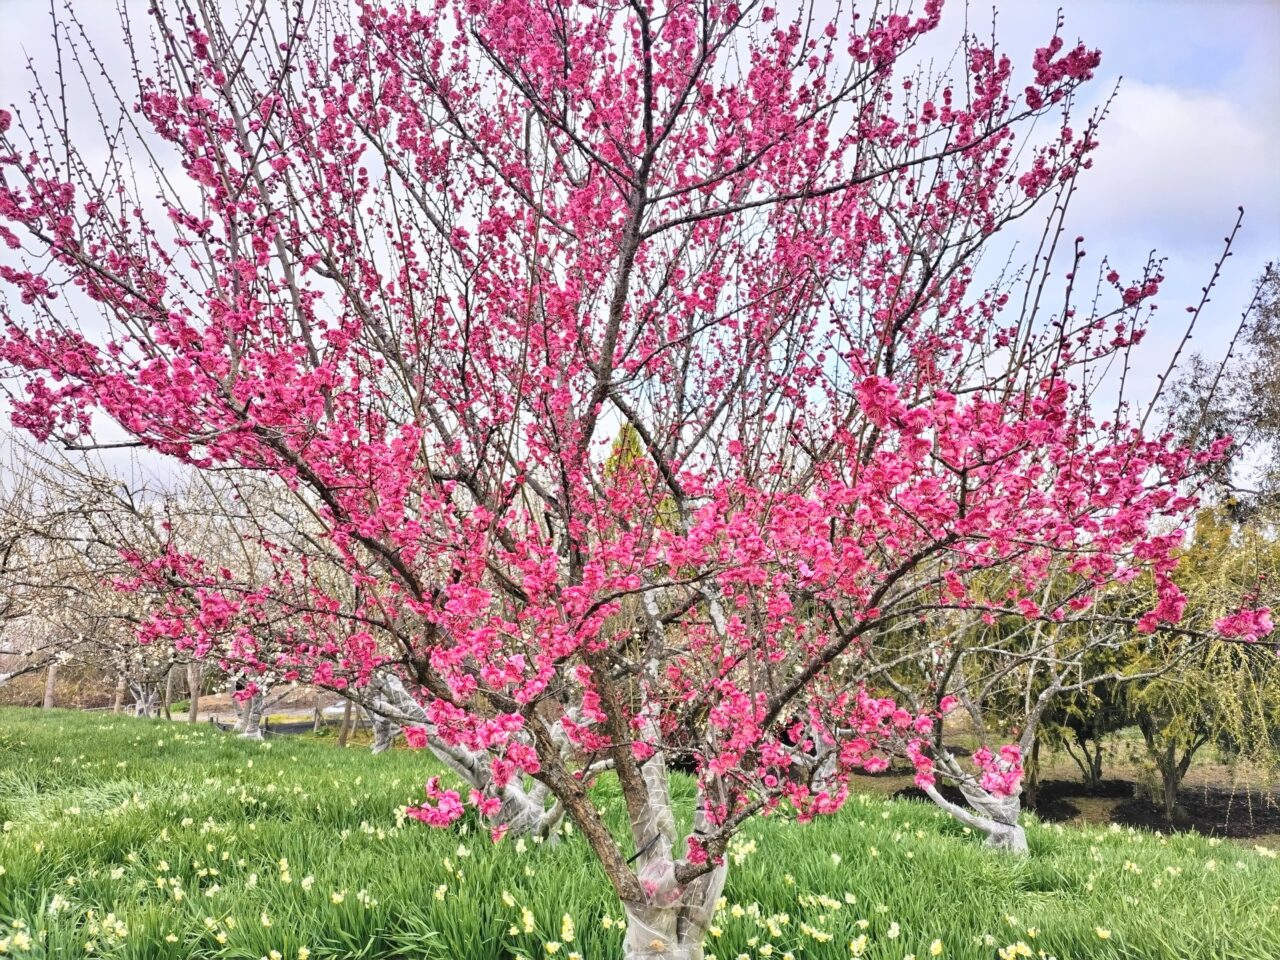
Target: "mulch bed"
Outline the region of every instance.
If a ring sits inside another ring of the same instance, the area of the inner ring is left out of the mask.
[[[1140,795],[1119,803],[1112,812],[1112,822],[1161,830],[1191,830],[1208,835],[1239,839],[1246,839],[1280,832],[1280,798],[1273,793],[1247,788],[1221,788],[1204,786],[1183,789],[1179,795],[1179,812],[1172,824],[1166,820],[1163,807],[1152,803],[1148,797]]]
[[[1091,787],[1081,782],[1061,779],[1049,779],[1040,782],[1034,803],[1029,806],[1043,821],[1060,822],[1072,820],[1081,814],[1080,806],[1072,802],[1072,798],[1085,798],[1126,800],[1134,795],[1135,786],[1130,780],[1106,779]]]
[[[1053,822],[1069,821],[1081,815],[1081,807],[1072,800],[1116,800],[1104,822],[1163,831],[1174,829],[1233,839],[1243,839],[1280,834],[1280,795],[1256,789],[1200,786],[1184,788],[1180,794],[1180,812],[1172,824],[1165,818],[1164,811],[1130,780],[1108,779],[1091,788],[1078,781],[1052,779],[1040,782],[1035,802],[1030,807],[1040,819]],[[930,801],[919,788],[907,787],[894,792],[894,798]],[[948,800],[964,805],[963,796],[957,788],[943,785],[939,789]]]

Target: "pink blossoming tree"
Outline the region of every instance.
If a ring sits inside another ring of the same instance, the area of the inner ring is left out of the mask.
[[[414,742],[441,750],[469,789],[432,781],[420,817],[448,824],[469,801],[491,816],[571,817],[626,907],[626,957],[696,958],[725,877],[725,845],[750,817],[781,810],[802,820],[840,808],[850,774],[904,751],[931,783],[927,738],[942,705],[914,713],[858,684],[864,650],[876,637],[945,611],[987,602],[969,584],[993,570],[1009,585],[1001,603],[1028,619],[1088,617],[1092,589],[1149,570],[1163,586],[1154,621],[1179,616],[1170,580],[1192,455],[1090,406],[1091,374],[1141,339],[1140,312],[1160,283],[1155,270],[1103,282],[1100,306],[1078,310],[1071,275],[1049,280],[1064,204],[1095,143],[1095,122],[1073,127],[1066,111],[1100,56],[1055,36],[1023,63],[968,37],[953,80],[903,70],[903,57],[940,20],[940,0],[822,22],[813,11],[713,0],[596,4],[549,0],[426,0],[411,11],[362,3],[229,4],[158,1],[148,24],[126,24],[135,69],[126,93],[68,12],[62,16],[59,81],[37,76],[30,108],[0,114],[0,277],[8,286],[0,359],[24,380],[13,419],[36,436],[86,445],[105,416],[136,443],[203,469],[256,471],[300,505],[324,542],[301,548],[263,534],[282,575],[239,591],[236,578],[176,554],[138,564],[183,587],[142,633],[206,649],[228,642],[236,661],[294,678],[376,689]],[[1040,255],[1015,279],[982,288],[974,264],[993,236],[1050,198]],[[693,832],[679,836],[668,781],[677,760],[697,774]],[[630,822],[625,837],[610,832],[589,788],[600,775],[617,778]],[[1063,557],[1083,587],[1062,607],[1038,606],[1045,570]],[[58,101],[79,72],[102,128],[82,137]],[[1016,788],[1017,757],[993,743],[989,773]],[[264,646],[252,623],[291,607],[297,615]],[[314,547],[344,574],[337,587],[307,560]],[[638,442],[635,456],[610,456],[625,430]]]

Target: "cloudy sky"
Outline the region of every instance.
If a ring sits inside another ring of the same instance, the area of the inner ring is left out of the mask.
[[[1078,38],[1103,51],[1102,66],[1088,93],[1094,104],[1120,85],[1114,106],[1101,131],[1094,169],[1084,176],[1074,205],[1073,232],[1085,235],[1091,260],[1105,253],[1127,275],[1138,271],[1150,250],[1167,259],[1159,320],[1152,326],[1153,349],[1142,351],[1140,374],[1151,383],[1182,336],[1186,306],[1197,301],[1240,205],[1246,207],[1245,222],[1223,277],[1193,339],[1192,348],[1212,357],[1221,354],[1265,262],[1280,259],[1280,0],[1019,0],[1002,4],[995,32],[1018,68],[1051,31],[1058,7],[1063,8],[1067,41]],[[950,3],[942,31],[953,36],[963,28],[964,4]],[[989,21],[990,6],[973,3],[969,22]]]
[[[1092,170],[1081,183],[1071,230],[1087,237],[1091,261],[1105,252],[1125,276],[1137,275],[1151,250],[1168,259],[1160,320],[1153,329],[1153,349],[1144,350],[1139,376],[1153,382],[1181,335],[1187,305],[1197,300],[1240,204],[1246,207],[1245,227],[1193,347],[1211,356],[1221,352],[1249,296],[1252,283],[1266,261],[1280,258],[1280,0],[1009,0],[1001,5],[996,30],[998,41],[1023,72],[1029,67],[1032,51],[1051,35],[1059,6],[1063,7],[1067,40],[1081,39],[1103,51],[1102,67],[1083,106],[1087,109],[1121,85]],[[29,81],[23,67],[27,53],[38,59],[49,57],[48,0],[0,0],[0,105],[22,100]],[[950,0],[942,28],[923,51],[945,59],[965,26],[966,8],[962,0]],[[115,0],[69,0],[92,28],[116,33]],[[966,11],[970,23],[985,34],[991,21],[991,5],[975,0]],[[144,0],[130,0],[130,7],[143,16]]]

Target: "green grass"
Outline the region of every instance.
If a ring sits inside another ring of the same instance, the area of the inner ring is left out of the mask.
[[[200,726],[71,713],[0,709],[0,918],[0,944],[12,955],[37,957],[210,958],[312,957],[495,960],[548,957],[546,943],[561,942],[556,959],[612,960],[619,955],[621,910],[576,835],[555,846],[492,842],[473,820],[461,831],[437,831],[398,815],[398,807],[420,800],[420,783],[434,771],[426,755],[398,749],[378,757],[306,737],[252,743]],[[991,853],[928,805],[856,797],[841,814],[803,827],[778,817],[754,824],[734,850],[725,901],[707,952],[721,960],[793,957],[797,960],[847,959],[862,935],[865,958],[930,957],[930,944],[940,939],[944,958],[992,959],[1021,940],[1035,957],[1106,958],[1280,958],[1280,862],[1267,853],[1192,836],[1030,824],[1031,857],[1019,860]],[[600,791],[616,825],[623,821],[619,798],[606,783]],[[566,913],[576,929],[572,942],[561,936]]]

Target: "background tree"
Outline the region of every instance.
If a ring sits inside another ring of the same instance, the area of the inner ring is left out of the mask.
[[[1181,649],[1180,638],[1163,633],[1154,655],[1167,661],[1169,669],[1125,688],[1128,711],[1141,733],[1158,782],[1157,795],[1167,819],[1173,821],[1179,814],[1177,793],[1198,751],[1216,744],[1227,756],[1272,767],[1279,757],[1277,742],[1280,731],[1280,666],[1274,645],[1239,642],[1238,638],[1209,643],[1190,656],[1173,651]],[[1274,606],[1280,551],[1266,508],[1250,511],[1247,520],[1238,522],[1230,505],[1202,509],[1196,518],[1195,533],[1176,575],[1188,601],[1186,629],[1205,629],[1244,602],[1267,610]]]
[[[1205,445],[1217,438],[1230,437],[1235,441],[1228,456],[1216,461],[1213,473],[1224,499],[1238,518],[1244,519],[1257,504],[1274,506],[1280,487],[1280,269],[1269,263],[1262,271],[1239,331],[1223,359],[1193,353],[1172,380],[1164,405],[1171,426],[1192,445]]]
[[[28,586],[34,579],[35,557],[26,530],[31,517],[37,509],[35,483],[30,473],[11,461],[0,480],[0,684],[46,669],[56,661],[57,647],[47,635],[31,626],[40,608],[40,600]]]
[[[1024,793],[1033,791],[1041,740],[1057,741],[1072,709],[1087,709],[1120,686],[1155,677],[1169,669],[1173,651],[1163,661],[1134,654],[1155,644],[1151,636],[1134,637],[1134,625],[1140,618],[1128,589],[1102,591],[1091,601],[1087,617],[1067,613],[1092,586],[1080,583],[1063,563],[1047,566],[1039,595],[1022,599],[1021,606],[1004,606],[1000,599],[1010,594],[1009,584],[991,576],[979,578],[968,594],[973,606],[960,605],[938,621],[876,636],[868,655],[868,681],[893,693],[916,713],[926,712],[932,704],[951,715],[948,722],[934,726],[928,747],[935,774],[959,789],[968,807],[953,802],[932,783],[922,784],[928,796],[956,819],[986,836],[989,846],[1021,853],[1026,850],[1025,834],[1020,823]],[[1183,653],[1200,640],[1183,633],[1175,635]],[[967,767],[959,758],[972,752],[973,764]],[[1153,600],[1142,597],[1140,610],[1150,609]],[[1117,604],[1117,593],[1129,602]]]
[[[136,631],[155,609],[149,598],[119,591],[118,582],[134,572],[125,558],[129,552],[162,553],[173,537],[174,504],[107,475],[101,466],[84,457],[73,458],[38,449],[15,438],[5,446],[11,464],[6,478],[10,493],[0,517],[9,556],[0,573],[0,590],[6,598],[8,632],[32,657],[43,656],[49,664],[44,693],[45,706],[56,704],[57,668],[70,668],[80,679],[106,687],[120,679],[141,715],[154,715],[165,706],[164,693],[173,691],[168,681],[181,654],[170,645],[139,646]]]
[[[1124,679],[1111,679],[1096,683],[1084,689],[1059,698],[1043,726],[1043,738],[1047,746],[1064,751],[1079,769],[1085,786],[1092,790],[1100,789],[1104,778],[1105,749],[1107,738],[1132,724],[1126,697],[1126,684]]]

